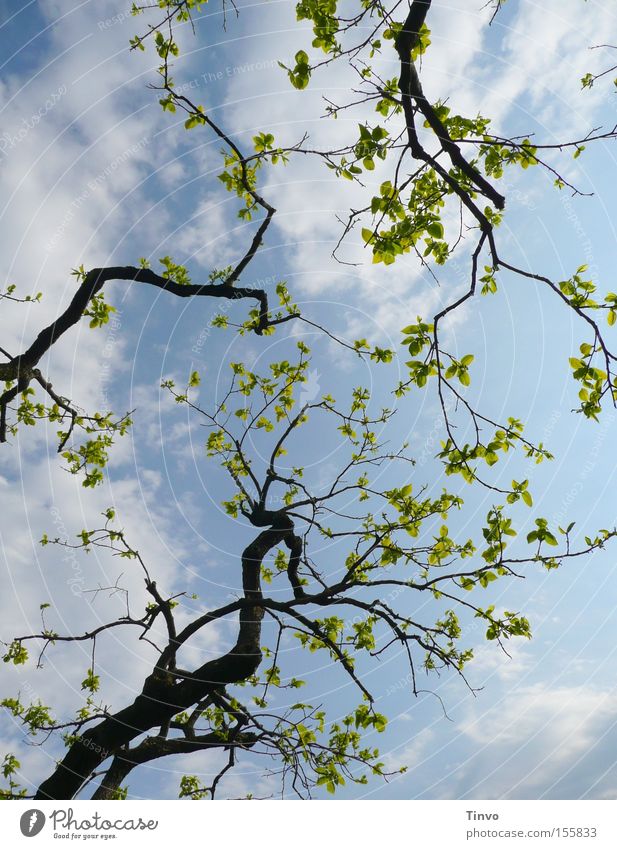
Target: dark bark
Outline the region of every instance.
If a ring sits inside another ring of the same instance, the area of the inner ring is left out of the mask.
[[[72,746],[49,778],[41,784],[34,798],[66,800],[74,798],[83,784],[100,765],[111,756],[116,755],[133,740],[150,729],[163,726],[177,714],[189,708],[220,688],[246,679],[255,673],[261,662],[261,626],[264,610],[259,601],[263,598],[260,583],[260,572],[262,560],[271,549],[284,541],[290,530],[286,527],[265,529],[244,550],[242,558],[242,576],[244,597],[257,603],[240,610],[238,639],[233,648],[222,657],[207,662],[178,683],[174,683],[173,671],[157,665],[144,684],[143,691],[132,704],[85,732]],[[124,767],[118,764],[119,776]]]
[[[172,755],[185,754],[212,749],[221,749],[235,747],[249,748],[255,741],[255,735],[234,733],[232,740],[224,740],[216,731],[208,734],[186,739],[167,739],[160,736],[147,738],[136,748],[115,756],[103,780],[91,798],[95,800],[112,800],[118,798],[118,791],[125,780],[135,767],[159,758]]]
[[[425,162],[433,168],[472,214],[477,221],[484,237],[488,240],[494,265],[498,266],[498,258],[491,224],[484,213],[474,201],[470,192],[433,156],[426,151],[419,140],[415,125],[415,115],[416,109],[422,114],[439,140],[442,149],[448,156],[453,167],[461,171],[482,194],[501,210],[505,208],[505,199],[461,153],[457,144],[452,140],[447,129],[425,96],[417,71],[411,57],[411,51],[416,46],[420,31],[430,8],[432,0],[414,0],[407,18],[395,44],[401,64],[399,83],[407,129],[408,141],[411,154],[416,160]]]
[[[127,266],[93,269],[87,273],[68,306],[58,318],[42,330],[27,350],[6,363],[0,363],[0,381],[17,381],[16,385],[0,394],[0,442],[6,442],[6,406],[26,389],[35,376],[35,367],[42,357],[64,333],[80,321],[89,303],[101,290],[106,282],[118,280],[149,284],[179,297],[209,296],[231,300],[248,298],[256,300],[259,305],[259,319],[254,330],[259,336],[268,325],[268,298],[264,290],[241,287],[233,285],[239,273],[238,268],[232,272],[229,279],[220,284],[196,284],[182,285],[161,276],[149,269]],[[265,221],[258,231],[260,241],[265,225]],[[245,257],[243,267],[248,263]]]

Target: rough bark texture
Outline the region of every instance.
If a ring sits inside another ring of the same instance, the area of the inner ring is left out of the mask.
[[[119,755],[114,767],[117,787],[136,764],[132,752],[121,752],[133,740],[150,729],[165,726],[176,714],[193,706],[221,687],[247,679],[256,672],[261,662],[261,624],[264,612],[258,603],[240,610],[237,644],[226,654],[204,664],[178,683],[174,683],[173,671],[157,666],[145,682],[142,692],[133,703],[82,734],[72,746],[50,777],[40,785],[34,799],[72,800],[95,770],[110,757]],[[260,582],[260,571],[262,560],[271,549],[283,542],[289,533],[289,527],[263,530],[244,550],[242,558],[242,574],[244,597],[259,602],[262,598]],[[157,743],[149,742],[153,752]]]

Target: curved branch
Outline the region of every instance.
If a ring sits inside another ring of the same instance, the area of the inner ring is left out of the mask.
[[[229,299],[255,299],[259,305],[259,314],[255,332],[260,336],[268,326],[268,304],[267,293],[263,290],[231,285],[237,277],[238,267],[223,284],[180,284],[149,269],[126,266],[93,269],[87,273],[69,305],[60,316],[41,331],[27,350],[7,363],[0,364],[0,380],[7,381],[17,380],[17,384],[0,395],[1,424],[0,429],[0,442],[6,442],[6,406],[35,379],[49,392],[51,385],[44,381],[35,367],[43,356],[63,334],[80,321],[89,303],[102,289],[107,282],[120,280],[148,284],[182,298],[205,296]],[[247,254],[241,263],[243,268],[248,262]],[[58,402],[54,392],[53,398]]]
[[[174,683],[180,675],[166,668],[165,663],[172,658],[182,635],[175,639],[161,656],[152,673],[146,680],[141,693],[132,704],[87,731],[77,739],[49,778],[40,785],[35,799],[72,799],[83,784],[100,765],[140,735],[154,727],[164,726],[173,716],[205,698],[209,694],[225,685],[244,680],[254,674],[261,662],[261,623],[264,613],[260,580],[261,563],[268,552],[283,541],[289,532],[288,528],[270,528],[263,531],[245,548],[242,558],[242,579],[245,604],[240,609],[238,638],[233,648],[221,657],[207,662],[190,674],[184,674],[180,683]]]

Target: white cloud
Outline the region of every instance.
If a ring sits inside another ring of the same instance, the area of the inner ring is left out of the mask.
[[[177,248],[201,266],[225,263],[236,254],[246,235],[243,227],[229,235],[232,203],[205,188],[220,165],[217,146],[168,123],[144,88],[151,59],[128,54],[125,47],[134,22],[98,26],[125,8],[122,2],[97,3],[98,22],[92,20],[93,3],[78,8],[69,0],[38,4],[49,21],[65,16],[49,33],[41,74],[7,76],[0,86],[0,113],[9,138],[0,146],[1,216],[6,249],[0,258],[0,277],[21,284],[23,292],[45,289],[44,303],[31,309],[11,308],[3,345],[15,353],[68,302],[74,288],[68,270],[82,262],[91,266]],[[7,634],[38,628],[38,603],[51,600],[59,625],[75,631],[119,613],[123,596],[99,594],[96,606],[83,598],[82,589],[113,584],[122,569],[110,558],[63,559],[55,548],[41,551],[34,543],[54,520],[54,504],[69,535],[91,525],[98,510],[117,501],[122,522],[165,588],[210,582],[217,553],[197,527],[205,489],[173,493],[177,473],[189,469],[196,459],[186,445],[191,426],[178,421],[162,429],[159,399],[149,384],[134,387],[149,450],[156,450],[163,437],[172,472],[144,468],[135,477],[132,452],[142,449],[129,440],[120,443],[111,485],[86,498],[78,483],[60,472],[56,457],[46,466],[42,428],[28,431],[4,457],[2,550],[8,585],[3,622]],[[488,13],[437,7],[433,23],[434,46],[424,63],[430,97],[448,96],[457,109],[495,114],[499,126],[526,130],[532,116],[550,135],[586,129],[602,97],[600,89],[579,96],[570,94],[590,65],[581,44],[600,41],[614,16],[607,6],[581,17],[579,0],[566,0],[554,11],[535,3],[521,2],[499,56],[489,33],[479,30]],[[565,792],[610,795],[617,784],[609,748],[603,753],[598,741],[611,738],[617,712],[612,692],[519,685],[530,659],[522,649],[505,665],[487,650],[479,653],[476,670],[507,685],[520,680],[515,692],[482,715],[469,712],[457,732],[476,752],[445,785],[448,793],[492,796],[557,793],[570,769],[573,777]],[[350,239],[344,258],[365,263],[360,268],[334,267],[330,255],[341,231],[335,214],[344,216],[366,193],[344,181],[333,182],[322,163],[299,157],[286,169],[274,169],[265,184],[280,212],[263,253],[271,265],[288,276],[308,298],[317,299],[351,336],[391,336],[395,346],[401,317],[432,312],[454,289],[437,287],[411,258],[389,269],[371,267],[357,237]],[[257,130],[272,129],[280,143],[295,143],[308,126],[311,144],[335,146],[355,131],[357,115],[322,121],[324,95],[344,100],[357,80],[350,70],[316,74],[308,92],[294,92],[274,60],[287,58],[310,39],[296,31],[293,4],[277,3],[242,12],[258,25],[251,37],[241,38],[242,64],[208,65],[224,82],[202,84],[204,100],[245,143]],[[75,328],[55,346],[48,371],[57,388],[85,405],[98,404],[104,387],[101,359],[107,337]],[[74,706],[89,658],[87,650],[58,648],[48,662],[54,677],[7,669],[9,683],[53,701],[59,712]],[[148,663],[114,632],[96,650],[107,699],[125,702]],[[193,662],[230,641],[231,630],[223,622],[202,635],[186,658]],[[138,330],[142,319],[132,312],[140,297],[123,285],[112,290],[127,331]],[[438,732],[427,728],[400,752],[401,759],[417,763],[428,757]],[[114,342],[108,360],[115,373],[128,379],[129,333]],[[142,574],[127,568],[120,582],[140,599],[144,596]],[[191,64],[200,69],[224,51],[193,54]],[[39,775],[44,754],[29,753],[26,772]],[[241,796],[255,785],[236,778],[227,791]],[[160,494],[169,483],[174,500],[171,506]],[[459,276],[452,282],[457,289],[467,282]],[[202,574],[193,563],[208,560]],[[376,186],[383,173],[379,169],[371,178]],[[578,57],[566,67],[562,55]],[[394,61],[383,69],[396,74]]]
[[[578,795],[583,796],[601,774],[603,779],[601,785],[593,787],[593,796],[606,791],[615,781],[617,765],[610,742],[614,739],[617,728],[617,696],[615,692],[587,686],[569,687],[537,685],[516,688],[486,712],[473,712],[459,724],[458,729],[473,745],[473,752],[456,776],[455,795],[479,798],[567,798],[573,787]]]

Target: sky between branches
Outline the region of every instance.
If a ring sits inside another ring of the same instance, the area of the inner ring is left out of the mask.
[[[0,34],[5,45],[0,91],[1,279],[45,296],[41,304],[26,310],[3,306],[10,318],[3,346],[15,352],[66,303],[74,287],[71,267],[128,263],[170,254],[190,267],[194,280],[237,257],[246,234],[231,199],[218,189],[218,143],[163,114],[147,84],[152,78],[149,56],[129,54],[127,44],[137,27],[120,2],[62,2],[27,3],[18,13],[0,1]],[[59,343],[45,366],[58,390],[87,407],[137,408],[134,435],[117,443],[107,484],[91,494],[63,471],[43,428],[24,429],[15,445],[2,451],[0,536],[6,592],[2,596],[3,637],[36,629],[40,602],[52,602],[58,625],[74,630],[118,610],[118,597],[93,599],[82,591],[117,579],[117,564],[94,556],[72,560],[36,544],[40,537],[77,533],[113,502],[129,535],[161,582],[195,591],[210,606],[237,588],[239,547],[217,503],[227,494],[203,453],[204,431],[159,394],[160,377],[204,369],[203,394],[224,388],[229,358],[265,364],[285,350],[287,331],[264,341],[207,330],[217,304],[174,303],[162,293],[128,291],[118,284],[109,297],[119,312],[103,331],[77,328]],[[590,560],[501,587],[494,597],[529,615],[535,639],[513,647],[511,661],[482,641],[482,631],[468,633],[470,644],[479,647],[469,678],[484,689],[474,698],[447,675],[429,684],[447,705],[448,720],[433,695],[413,701],[395,659],[374,672],[371,685],[392,723],[381,746],[392,764],[409,763],[410,771],[392,783],[349,791],[372,797],[613,798],[617,792],[617,698],[614,645],[617,637],[615,552],[610,549]],[[424,86],[432,100],[447,96],[460,112],[489,114],[506,134],[535,134],[547,142],[584,135],[592,126],[615,125],[617,101],[609,86],[580,92],[582,74],[600,68],[603,56],[586,48],[608,41],[617,30],[617,13],[611,0],[510,1],[490,31],[480,2],[438,3],[430,21],[433,43],[423,67]],[[566,367],[582,333],[565,309],[530,284],[505,278],[498,296],[474,302],[447,327],[454,350],[476,354],[475,390],[482,406],[496,416],[519,415],[557,457],[553,464],[526,469],[540,515],[591,530],[616,523],[614,448],[617,416],[608,409],[597,426],[570,414],[576,395]],[[329,255],[341,232],[335,218],[354,204],[355,190],[306,158],[269,174],[264,189],[279,212],[264,250],[243,281],[248,285],[285,279],[304,311],[343,335],[398,347],[400,327],[444,304],[465,282],[455,264],[435,284],[410,256],[385,270],[363,255],[358,235],[345,246],[345,259],[365,261],[359,268],[337,265]],[[182,34],[184,54],[175,79],[241,140],[267,129],[281,144],[296,142],[307,129],[313,140],[334,145],[361,116],[345,115],[336,123],[322,119],[324,94],[345,92],[353,81],[343,73],[315,75],[307,92],[293,91],[276,60],[288,60],[308,39],[297,29],[293,3],[244,4],[225,34],[215,11],[198,23],[198,38]],[[532,168],[506,184],[509,211],[500,237],[518,263],[560,279],[587,262],[602,290],[614,288],[615,147],[600,143],[567,165],[567,176],[596,197],[573,199]],[[44,671],[2,668],[4,686],[52,704],[59,715],[74,704],[88,659],[75,647],[50,654]],[[431,458],[438,446],[438,409],[432,395],[413,394],[404,401],[392,438],[409,437],[420,477],[440,489],[439,468]],[[316,351],[309,390],[343,396],[350,385],[371,384],[382,401],[389,396],[383,373],[310,336]],[[104,691],[119,705],[126,701],[148,661],[112,638],[98,649]],[[181,773],[213,770],[206,757],[152,764],[141,789],[144,796],[174,796]],[[348,689],[335,670],[313,668],[309,686],[343,712]],[[478,526],[492,500],[466,490],[469,503],[458,530]],[[336,458],[336,443],[307,445],[316,472],[325,476]],[[233,639],[233,622],[206,633],[198,650],[217,653]],[[21,758],[26,777],[40,778],[51,765],[48,755],[34,748]],[[229,796],[254,789],[256,764],[247,765],[226,784]],[[1,750],[11,749],[18,730],[2,716]],[[503,479],[520,478],[521,460],[504,463]],[[122,584],[141,594],[141,577],[124,573]],[[393,386],[402,363],[391,367]]]

